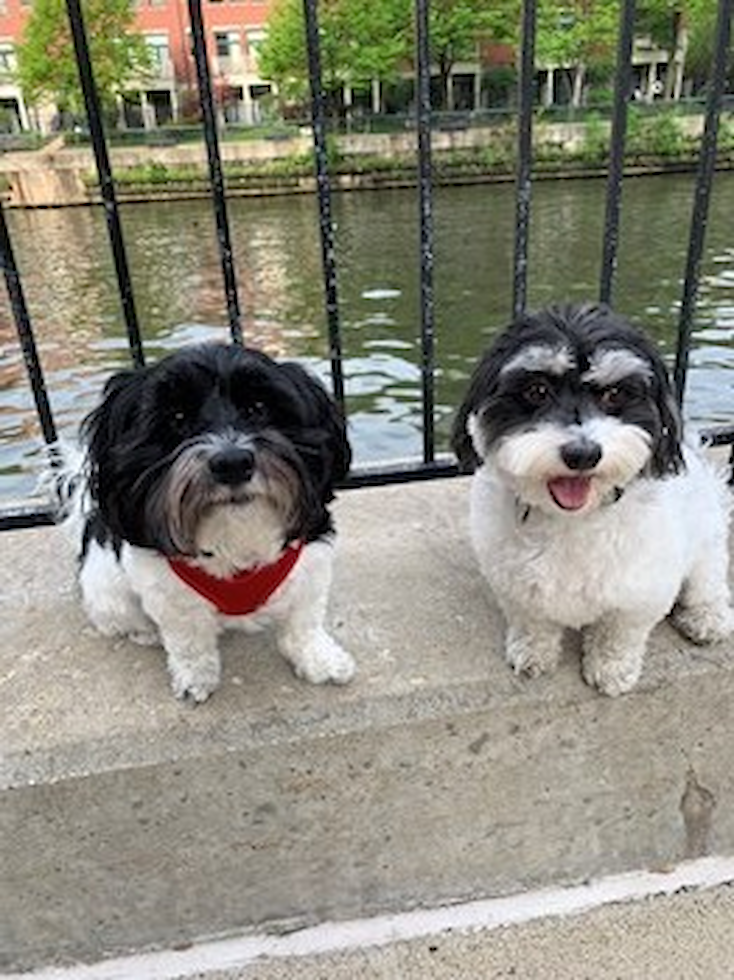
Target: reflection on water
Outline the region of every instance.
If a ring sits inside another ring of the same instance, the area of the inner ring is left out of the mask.
[[[418,206],[413,192],[387,191],[338,195],[334,203],[345,372],[351,434],[357,462],[419,454],[421,449],[420,364],[418,269]],[[99,207],[10,213],[11,232],[59,429],[68,434],[94,402],[108,372],[128,364],[127,347],[103,212]],[[435,203],[435,298],[438,432],[442,441],[477,355],[509,317],[515,201],[510,186],[439,188]],[[328,373],[316,205],[309,197],[230,201],[233,244],[246,339],[274,355],[299,357],[326,379]],[[227,319],[211,209],[206,201],[124,206],[123,224],[137,307],[149,356],[155,357],[186,342],[227,337]],[[693,177],[632,178],[625,184],[616,306],[653,334],[666,354],[672,356],[693,191]],[[530,256],[529,303],[535,307],[554,300],[594,298],[598,287],[605,186],[603,181],[542,182],[534,188]],[[734,175],[721,173],[715,183],[694,335],[686,412],[699,422],[730,422],[734,413],[730,370],[734,365],[734,252],[729,215],[734,214]],[[7,301],[3,294],[0,307],[0,494],[18,496],[31,492],[40,455],[40,439]]]

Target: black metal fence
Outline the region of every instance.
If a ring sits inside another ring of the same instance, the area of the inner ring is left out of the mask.
[[[433,199],[431,151],[429,0],[415,0],[418,187],[420,238],[417,247],[420,296],[423,457],[413,462],[358,468],[349,475],[346,486],[354,487],[456,475],[455,463],[436,454],[434,415],[434,300]],[[690,228],[679,323],[674,378],[679,403],[683,400],[692,330],[716,156],[719,120],[724,95],[734,0],[719,0],[715,43]],[[304,0],[322,258],[324,296],[334,397],[344,406],[344,392],[337,268],[327,149],[326,102],[322,83],[317,0]],[[140,368],[145,358],[135,306],[118,206],[89,52],[80,0],[66,0],[132,362]],[[532,140],[537,0],[523,0],[517,140],[516,213],[511,309],[514,316],[525,310],[527,294],[528,252],[532,189]],[[189,13],[216,229],[232,342],[243,343],[243,338],[223,176],[200,0],[188,0]],[[611,303],[614,289],[622,195],[622,176],[631,75],[635,0],[621,0],[599,299]],[[0,259],[43,437],[49,445],[56,440],[56,428],[4,214],[0,204]],[[0,530],[51,523],[51,511],[30,502],[0,509]],[[734,444],[733,426],[708,430],[705,434],[713,445]]]

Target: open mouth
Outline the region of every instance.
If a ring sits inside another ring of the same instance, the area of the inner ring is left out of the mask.
[[[557,505],[564,510],[574,511],[582,509],[589,499],[591,492],[591,477],[585,476],[560,476],[548,481],[547,485],[549,493]]]

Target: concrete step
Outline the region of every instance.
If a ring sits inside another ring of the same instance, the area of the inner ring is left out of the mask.
[[[339,552],[331,615],[334,633],[357,657],[361,674],[345,689],[311,687],[295,679],[265,636],[227,643],[223,686],[208,703],[194,709],[180,705],[170,694],[160,651],[101,639],[87,626],[76,596],[72,561],[57,529],[26,531],[0,536],[0,691],[0,969],[19,970],[53,962],[88,960],[256,929],[287,930],[323,922],[502,895],[640,868],[663,868],[687,857],[734,852],[734,775],[730,762],[733,727],[734,661],[729,648],[696,649],[665,625],[656,630],[640,688],[618,700],[603,698],[583,684],[571,645],[556,675],[531,682],[513,676],[500,657],[501,624],[474,565],[466,534],[467,480],[346,492],[338,502]]]
[[[526,980],[731,980],[731,926],[734,913],[734,858],[704,858],[684,863],[663,873],[626,873],[575,887],[526,892],[521,895],[328,924],[280,935],[257,933],[173,949],[151,951],[77,966],[45,968],[31,974],[4,975],[10,980],[293,980],[479,980],[492,977]]]

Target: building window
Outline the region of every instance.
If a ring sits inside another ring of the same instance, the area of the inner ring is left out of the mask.
[[[253,101],[264,98],[270,95],[272,91],[272,86],[266,82],[261,84],[254,84],[249,86],[249,90],[250,96]]]
[[[241,56],[240,34],[236,31],[228,31],[226,32],[214,32],[214,40],[215,52],[218,59],[227,59],[233,61],[238,61]]]
[[[169,39],[167,34],[157,34],[153,35],[146,35],[145,40],[151,54],[153,68],[160,72],[168,67],[170,59]]]
[[[0,74],[7,74],[11,73],[16,69],[16,63],[15,54],[12,45],[4,44],[0,46]]]
[[[229,57],[231,52],[230,37],[228,33],[222,33],[218,32],[214,34],[215,44],[216,57],[225,58]]]
[[[260,50],[259,49],[265,37],[265,32],[261,30],[257,30],[255,31],[248,31],[246,35],[247,45],[248,50],[256,59]]]
[[[172,108],[171,93],[167,90],[159,91],[154,90],[146,92],[146,97],[149,105],[153,111],[156,126],[164,126],[173,122],[173,113]]]
[[[22,128],[19,104],[17,98],[0,98],[0,132],[6,135],[21,132]]]

